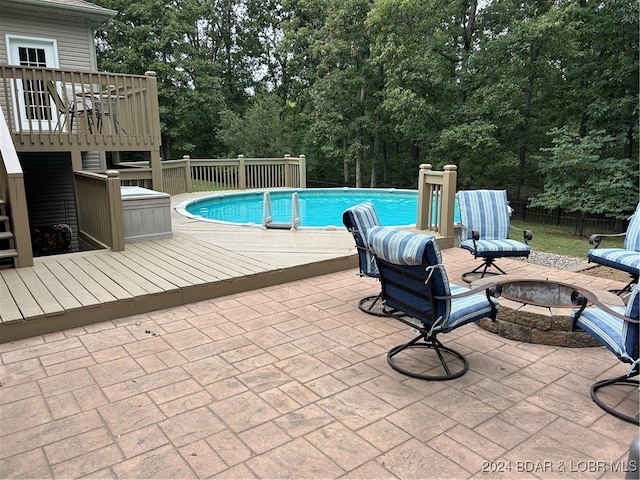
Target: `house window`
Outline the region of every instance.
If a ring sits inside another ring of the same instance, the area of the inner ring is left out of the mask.
[[[48,93],[42,80],[35,80],[27,79],[23,81],[24,89],[23,96],[24,94],[25,114],[27,119],[32,120],[47,120],[51,118],[51,108]],[[47,67],[46,54],[44,48],[38,48],[18,46],[19,62],[20,66],[41,67]]]
[[[16,112],[16,124],[20,124],[22,128],[37,127],[38,123],[44,121],[52,121],[54,129],[57,121],[57,115],[44,80],[24,78],[14,84],[14,112]],[[37,67],[58,68],[57,42],[52,39],[45,39],[33,37],[23,37],[7,35],[8,58],[9,64],[30,67]]]

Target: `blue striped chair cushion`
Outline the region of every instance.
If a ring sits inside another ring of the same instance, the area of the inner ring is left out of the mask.
[[[588,259],[593,262],[628,272],[637,274],[640,269],[640,252],[617,248],[611,248],[605,249],[596,248],[588,250]]]
[[[472,230],[479,231],[481,240],[494,240],[507,239],[509,235],[510,221],[506,190],[476,190],[468,191],[460,190],[457,194],[460,212],[460,217],[461,223],[465,228],[463,231],[463,239],[472,239]]]
[[[632,364],[635,360],[634,353],[638,344],[640,331],[638,324],[627,322],[604,311],[594,306],[586,308],[576,322],[577,326],[598,340],[622,361]],[[637,319],[640,308],[640,286],[636,285],[626,307],[612,307],[613,310],[630,318]]]
[[[378,271],[374,256],[369,250],[369,246],[367,234],[367,229],[381,225],[373,204],[369,202],[364,202],[346,210],[343,215],[348,215],[351,224],[355,229],[353,232],[358,250],[360,265],[360,271],[361,275],[372,276],[377,276]]]
[[[629,297],[627,301],[627,307],[626,305],[625,316],[630,318],[638,320],[640,316],[640,284],[636,284],[633,288]]]
[[[461,247],[474,253],[478,256],[486,257],[497,256],[528,256],[531,250],[529,245],[515,240],[507,239],[501,240],[480,240],[475,242],[475,249],[473,240],[466,240],[460,244]]]
[[[624,249],[633,251],[640,252],[640,201],[637,206],[634,214],[631,218],[626,234],[624,245]]]
[[[387,262],[399,265],[422,265],[426,247],[429,243],[433,249],[435,239],[431,236],[413,233],[387,227],[375,227],[368,230],[368,242],[374,252],[381,258]],[[441,258],[438,246],[437,258],[437,263],[441,263]]]
[[[369,237],[368,241],[376,255],[387,262],[398,265],[415,266],[422,266],[425,270],[431,266],[434,270],[432,276],[434,280],[434,294],[446,296],[451,294],[448,278],[442,262],[442,255],[436,239],[432,236],[408,232],[386,227],[374,227],[368,231]]]
[[[447,333],[462,325],[491,316],[492,310],[490,300],[497,306],[497,302],[488,299],[485,294],[480,293],[450,300],[435,300],[429,305],[427,297],[414,293],[420,290],[409,285],[415,277],[417,267],[423,274],[422,283],[430,279],[432,283],[434,295],[448,296],[468,292],[467,288],[450,284],[442,262],[441,252],[437,241],[434,237],[382,227],[375,227],[369,230],[369,242],[373,251],[384,261],[401,266],[396,270],[387,273],[389,284],[383,290],[387,294],[385,301],[389,307],[403,310],[402,305],[411,305],[411,316],[420,320],[429,328],[433,327],[431,319],[435,317],[438,322],[433,331]],[[407,272],[406,277],[402,277],[404,268]],[[385,282],[385,275],[381,276]],[[403,289],[403,285],[410,288]]]

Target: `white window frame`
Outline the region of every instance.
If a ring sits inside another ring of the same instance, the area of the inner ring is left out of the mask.
[[[40,37],[24,36],[12,34],[6,34],[5,37],[7,52],[8,65],[20,65],[18,48],[22,47],[40,49],[45,51],[46,68],[59,68],[58,44],[56,39]],[[14,125],[17,125],[20,120],[20,128],[24,130],[29,130],[30,128],[39,129],[38,120],[29,120],[26,115],[22,115],[18,116],[18,112],[26,112],[24,101],[24,85],[22,81],[18,81],[15,85],[15,90],[12,96],[14,116]],[[51,124],[53,129],[57,128],[58,119],[58,115],[54,105],[51,105]]]

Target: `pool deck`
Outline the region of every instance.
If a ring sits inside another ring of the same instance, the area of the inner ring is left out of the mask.
[[[0,269],[0,343],[167,308],[357,267],[356,251],[352,237],[346,230],[302,229],[294,231],[262,229],[258,226],[240,226],[195,220],[178,214],[173,208],[187,200],[202,197],[209,193],[194,193],[171,197],[173,237],[165,239],[128,243],[122,253],[103,250],[35,258],[33,267],[14,269]],[[553,279],[602,290],[619,287],[620,283],[565,271],[555,271]],[[446,255],[464,268],[458,272],[452,264],[451,282],[460,282],[460,274],[479,262],[462,249],[445,249]],[[544,276],[549,270],[509,258],[499,262],[512,275],[537,273]]]
[[[207,194],[172,196],[172,238],[126,244],[123,252],[103,250],[35,258],[33,267],[0,270],[0,343],[9,341],[174,306],[281,283],[301,278],[343,270],[357,265],[352,236],[343,229],[338,231],[312,230],[285,231],[227,225],[190,219],[176,213],[173,208],[187,198],[196,198]]]

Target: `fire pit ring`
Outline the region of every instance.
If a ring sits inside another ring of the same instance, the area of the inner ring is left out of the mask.
[[[538,344],[572,347],[591,347],[600,345],[594,338],[582,331],[571,332],[571,310],[576,307],[571,303],[571,295],[574,290],[586,290],[582,287],[566,283],[550,278],[525,278],[506,275],[499,278],[481,279],[473,282],[472,286],[497,280],[502,286],[502,293],[499,299],[499,307],[496,322],[484,318],[476,323],[486,330],[512,340]],[[619,297],[607,291],[589,289],[602,303],[612,306],[623,306],[624,304]]]

